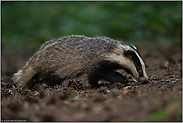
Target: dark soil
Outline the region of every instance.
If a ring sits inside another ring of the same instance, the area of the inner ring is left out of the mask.
[[[95,89],[91,89],[89,85],[85,81],[77,79],[70,80],[67,86],[57,85],[53,87],[49,87],[45,84],[38,84],[31,90],[16,89],[10,78],[5,80],[3,77],[7,78],[8,75],[2,74],[1,85],[1,121],[22,121],[85,121],[182,121],[182,61],[181,50],[172,53],[173,47],[163,47],[155,50],[162,55],[158,56],[154,56],[149,54],[142,51],[142,55],[146,64],[146,70],[149,77],[149,83],[130,82],[123,84],[125,83],[108,83],[102,82],[99,88]]]

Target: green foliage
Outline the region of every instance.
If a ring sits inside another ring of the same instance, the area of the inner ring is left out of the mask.
[[[76,95],[77,94],[73,91],[69,94],[69,98],[74,98]]]
[[[163,77],[160,75],[153,75],[152,78],[152,80],[161,80]]]
[[[3,48],[6,48],[6,54],[18,53],[25,45],[29,44],[29,48],[33,51],[37,50],[40,45],[44,42],[51,39],[60,37],[66,35],[76,34],[90,36],[107,36],[112,38],[121,40],[128,41],[127,43],[136,43],[140,41],[152,42],[155,41],[157,42],[166,41],[174,42],[172,43],[180,46],[181,42],[182,3],[181,1],[171,2],[127,2],[123,1],[107,2],[99,2],[95,1],[85,2],[66,2],[62,1],[58,2],[41,2],[33,1],[25,2],[20,1],[16,2],[1,2],[2,34],[2,44]]]
[[[178,122],[182,121],[182,103],[180,102],[175,101],[177,100],[170,100],[168,101],[166,106],[156,110],[147,115],[147,117],[141,121],[155,122],[168,121],[170,122],[170,120],[165,120],[168,119],[170,117],[174,117],[175,120],[172,122],[178,121]]]
[[[165,121],[163,120],[167,117],[166,110],[164,109],[160,109],[158,110],[157,110],[153,112],[147,117],[146,121],[152,121],[150,122],[155,121]]]

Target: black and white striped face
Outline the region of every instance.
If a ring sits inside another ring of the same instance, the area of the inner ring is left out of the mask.
[[[136,47],[132,45],[133,46],[123,45],[121,44],[115,48],[114,53],[108,55],[106,60],[117,62],[119,64],[123,67],[125,71],[132,75],[137,81],[143,82],[148,81],[148,79],[145,68],[145,65],[142,59],[140,54],[138,52]]]
[[[131,60],[134,64],[134,65],[136,68],[136,70],[138,73],[139,74],[138,77],[133,76],[136,78],[134,79],[138,79],[136,80],[143,82],[148,80],[147,73],[146,75],[145,65],[140,54],[139,53],[137,49],[134,45],[129,46],[133,49],[129,49],[124,52],[124,56]]]

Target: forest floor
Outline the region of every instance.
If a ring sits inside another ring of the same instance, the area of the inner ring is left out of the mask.
[[[64,86],[60,85],[56,85],[51,88],[44,84],[36,86],[33,90],[16,89],[11,80],[7,81],[2,78],[6,75],[2,73],[1,86],[1,122],[14,121],[24,122],[27,121],[35,121],[39,122],[44,121],[114,121],[163,121],[182,121],[182,58],[181,49],[175,50],[175,47],[165,45],[156,49],[156,52],[160,54],[155,56],[149,54],[142,51],[142,55],[146,64],[146,69],[149,79],[149,83],[129,82],[125,84],[117,82],[115,83],[102,83],[99,88],[95,89],[90,88],[85,81],[77,79],[70,80],[68,85]]]

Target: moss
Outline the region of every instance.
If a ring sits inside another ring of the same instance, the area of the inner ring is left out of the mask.
[[[151,113],[150,113],[144,121],[164,121],[164,119],[165,119],[167,115],[165,109],[159,109],[155,111]]]
[[[77,94],[73,91],[69,94],[69,98],[74,98],[76,95]]]

